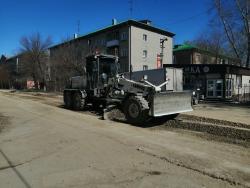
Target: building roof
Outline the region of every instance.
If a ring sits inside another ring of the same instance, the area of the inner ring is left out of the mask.
[[[173,49],[173,53],[176,52],[184,51],[193,50],[197,50],[199,52],[215,56],[216,55],[215,53],[205,49],[203,49],[194,45],[186,44],[183,44],[179,45],[175,45]],[[235,58],[225,55],[221,54],[217,54],[218,57],[223,58],[230,59],[235,61],[239,61],[240,62],[241,60],[237,58]]]
[[[175,45],[173,50],[174,52],[179,51],[181,51],[193,49],[198,49],[198,48],[192,45],[187,44],[183,44],[181,45]]]
[[[73,42],[74,41],[78,41],[82,39],[90,37],[100,33],[112,30],[117,29],[124,26],[134,26],[147,30],[154,32],[171,37],[175,36],[175,34],[159,28],[151,26],[151,25],[146,24],[139,21],[132,20],[128,20],[117,24],[106,27],[84,35],[77,37],[79,38],[72,39],[63,43],[60,43],[50,47],[49,49],[57,48],[58,47],[67,43]]]

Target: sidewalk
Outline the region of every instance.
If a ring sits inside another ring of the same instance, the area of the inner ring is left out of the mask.
[[[213,103],[209,104],[201,104],[194,106],[194,111],[186,113],[184,114],[191,115],[202,117],[215,119],[229,121],[239,123],[248,124],[250,127],[250,106],[248,105],[232,104],[216,103]]]

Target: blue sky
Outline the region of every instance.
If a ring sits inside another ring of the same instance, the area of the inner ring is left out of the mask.
[[[206,12],[209,8],[209,0],[133,0],[133,10],[131,16],[129,9],[129,0],[39,0],[0,0],[0,54],[11,56],[17,53],[20,47],[19,41],[22,36],[28,36],[36,32],[40,32],[44,37],[51,36],[53,43],[58,43],[63,39],[74,36],[72,35],[77,32],[77,22],[80,21],[80,34],[91,32],[111,24],[112,18],[116,18],[119,22],[124,21],[130,18],[137,20],[142,19],[149,19],[153,21],[153,25],[172,32],[176,34],[174,41],[175,44],[188,40],[192,40],[196,36],[203,32],[208,22],[209,17]]]

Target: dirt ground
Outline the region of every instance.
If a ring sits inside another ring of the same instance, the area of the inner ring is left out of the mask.
[[[0,136],[0,187],[128,187],[228,187],[250,187],[250,152],[248,147],[203,138],[197,135],[202,133],[161,129],[135,127],[127,124],[106,120],[99,120],[94,114],[79,113],[61,108],[61,96],[56,95],[40,96],[44,94],[34,94],[31,98],[29,94],[4,93],[0,92],[0,113],[8,118],[9,123]]]
[[[224,120],[228,121],[241,123],[250,125],[250,105],[239,104],[235,104],[215,103],[206,103],[204,104],[200,104],[194,107],[195,110],[191,112],[185,113],[185,114],[197,116],[202,117],[211,118],[219,120]]]
[[[250,126],[250,105],[238,104],[212,103],[204,103],[197,105],[193,106],[194,110],[195,111],[184,113],[183,114],[191,117],[192,119],[192,116],[217,120],[232,122],[248,125]],[[24,92],[18,91],[12,92],[9,90],[0,90],[1,93],[5,95],[11,96],[12,95],[30,99],[54,106],[62,107],[63,105],[63,97],[61,93],[57,93],[29,92]]]
[[[9,123],[8,118],[7,117],[2,115],[1,113],[0,116],[0,134],[1,132]]]

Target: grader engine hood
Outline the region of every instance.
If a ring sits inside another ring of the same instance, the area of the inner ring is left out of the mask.
[[[155,94],[152,99],[151,103],[151,107],[150,112],[149,112],[151,116],[156,117],[167,115],[175,114],[180,113],[191,111],[193,110],[191,104],[191,93],[189,92],[164,92],[159,93],[155,93]]]

